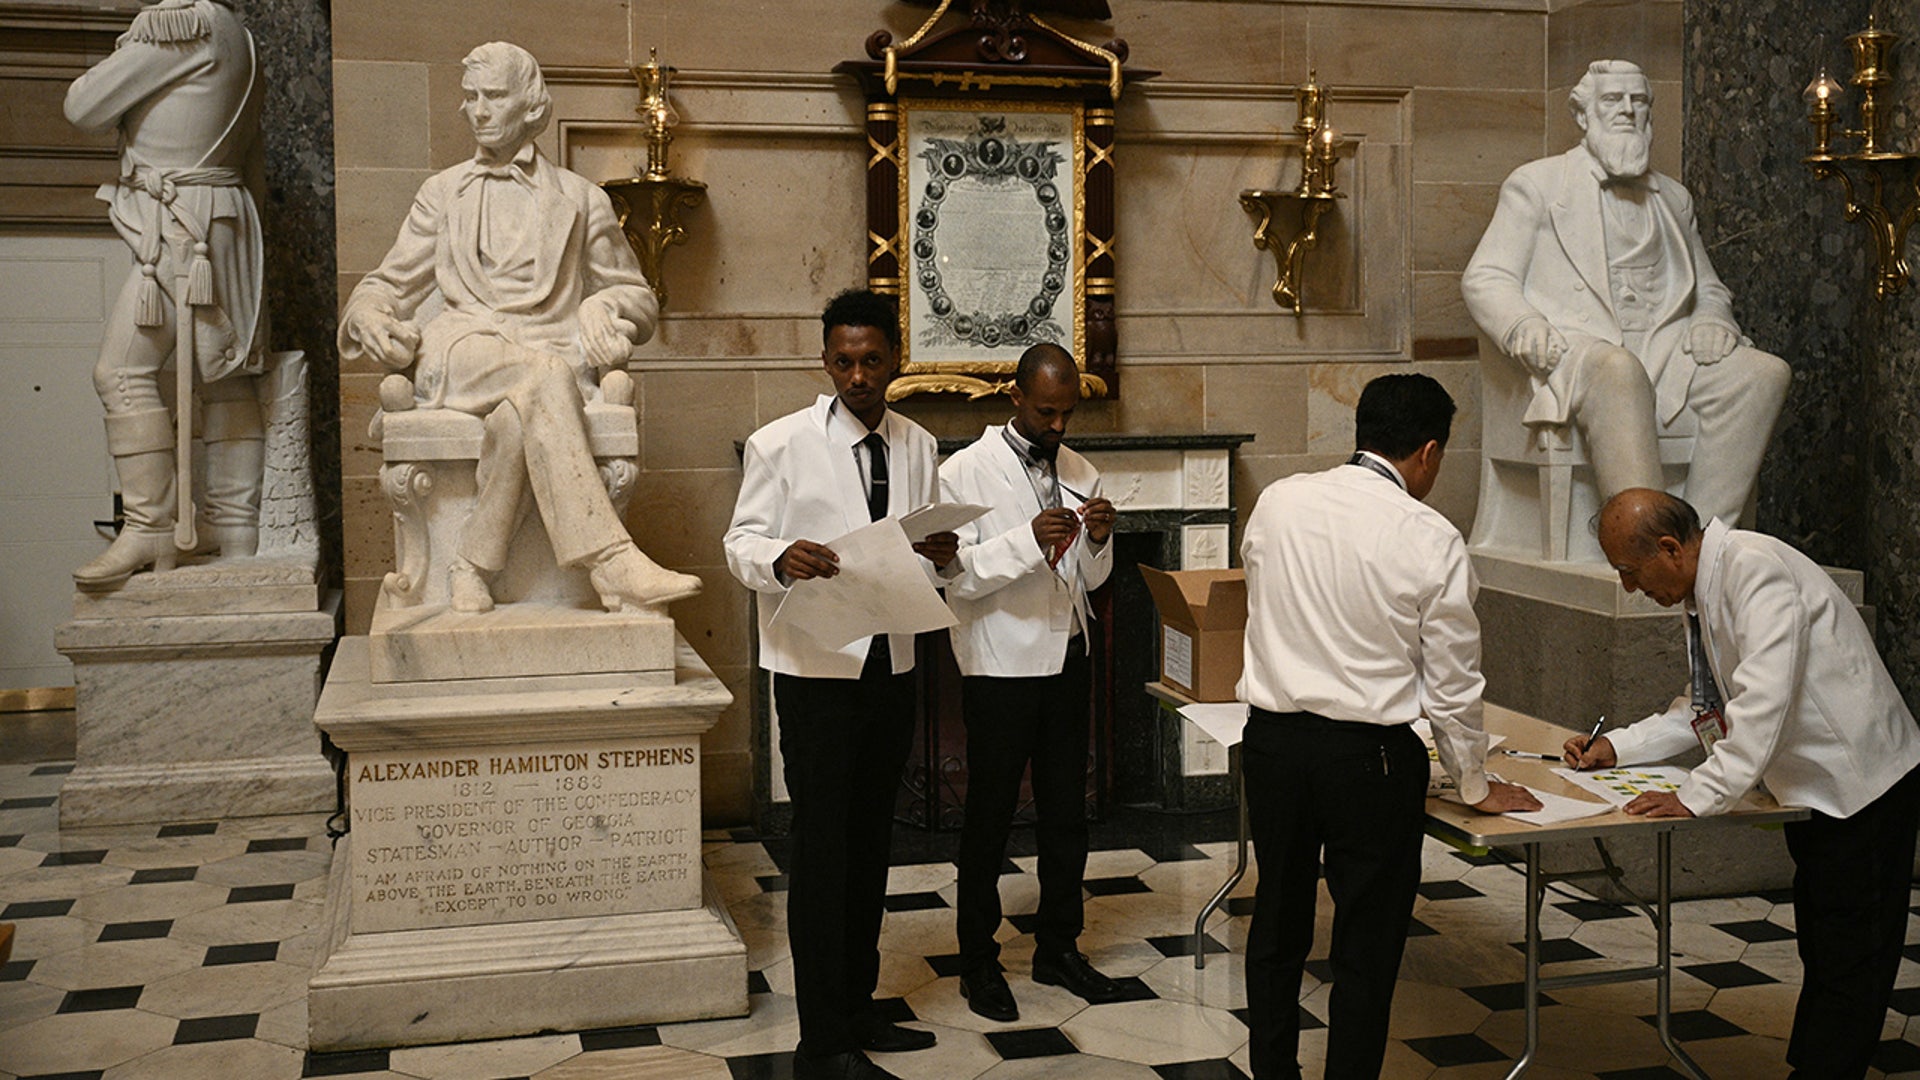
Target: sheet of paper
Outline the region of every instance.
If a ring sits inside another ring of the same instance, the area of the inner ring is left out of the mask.
[[[770,621],[799,630],[828,648],[839,649],[858,639],[880,633],[916,633],[954,626],[958,621],[928,579],[898,520],[888,517],[825,544],[839,556],[839,572],[831,578],[802,580],[793,584]]]
[[[1537,826],[1549,826],[1607,813],[1615,808],[1611,803],[1588,801],[1555,794],[1529,787],[1528,789],[1542,804],[1542,810],[1526,812],[1510,812],[1502,816]]]
[[[1218,703],[1195,703],[1184,706],[1179,711],[1182,716],[1193,723],[1215,741],[1228,748],[1241,743],[1248,718],[1248,706],[1243,702],[1222,702]]]
[[[1689,770],[1674,766],[1650,765],[1633,767],[1624,767],[1584,772],[1564,767],[1553,769],[1554,773],[1605,799],[1613,806],[1623,806],[1641,793],[1652,791],[1677,791],[1685,779]]]
[[[951,532],[987,513],[989,508],[981,505],[954,503],[931,503],[910,512],[899,520],[910,543],[921,542],[934,533]]]

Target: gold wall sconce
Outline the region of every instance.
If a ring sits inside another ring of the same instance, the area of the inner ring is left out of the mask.
[[[1815,143],[1813,152],[1804,158],[1816,178],[1838,177],[1845,191],[1845,220],[1864,222],[1874,243],[1876,260],[1874,292],[1878,301],[1900,292],[1912,278],[1905,254],[1906,236],[1920,213],[1920,155],[1887,150],[1882,144],[1878,96],[1892,80],[1891,58],[1900,36],[1877,28],[1870,17],[1867,29],[1846,38],[1855,71],[1849,82],[1861,89],[1860,128],[1839,130],[1840,137],[1861,140],[1858,152],[1833,153],[1833,125],[1845,90],[1822,69],[1805,91]],[[1858,197],[1862,185],[1871,193],[1865,202]]]
[[[670,175],[668,160],[672,131],[679,118],[668,95],[669,80],[677,69],[659,64],[656,50],[650,49],[649,63],[632,69],[642,97],[636,110],[642,119],[649,153],[644,175],[601,183],[612,199],[621,227],[641,263],[642,269],[663,306],[668,297],[663,272],[666,249],[687,240],[686,228],[679,221],[681,212],[698,206],[705,199],[706,183]]]
[[[1271,292],[1277,305],[1290,308],[1296,318],[1302,314],[1304,269],[1307,252],[1317,244],[1319,219],[1345,194],[1338,191],[1335,172],[1341,138],[1326,120],[1327,89],[1317,84],[1317,72],[1310,71],[1308,82],[1295,89],[1297,116],[1293,129],[1302,142],[1302,165],[1299,185],[1291,190],[1244,189],[1239,195],[1241,205],[1255,220],[1254,247],[1275,253],[1278,275]],[[1283,233],[1278,223],[1284,219],[1298,221],[1298,227],[1289,235]],[[1282,214],[1282,207],[1298,206],[1298,214]]]

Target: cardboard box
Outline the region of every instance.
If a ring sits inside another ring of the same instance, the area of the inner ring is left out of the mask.
[[[1167,572],[1142,565],[1140,569],[1160,615],[1160,681],[1201,702],[1233,702],[1244,659],[1243,641],[1247,612],[1247,590],[1244,569]]]

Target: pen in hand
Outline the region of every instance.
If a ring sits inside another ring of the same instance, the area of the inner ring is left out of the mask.
[[[1568,765],[1577,769],[1585,767],[1583,763],[1591,754],[1595,742],[1598,738],[1606,720],[1604,713],[1595,723],[1583,742],[1575,749],[1573,740],[1569,740],[1566,746],[1564,759]]]

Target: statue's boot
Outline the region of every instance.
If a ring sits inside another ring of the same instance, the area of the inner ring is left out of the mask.
[[[658,565],[628,541],[604,551],[595,559],[589,573],[590,582],[607,610],[617,612],[627,608],[664,607],[667,603],[699,594],[703,583],[697,576],[668,570]]]
[[[134,573],[144,569],[170,570],[178,560],[173,540],[175,482],[172,417],[165,408],[106,416],[107,443],[118,473],[122,495],[123,529],[105,552],[73,571],[76,586],[86,591],[116,588]]]
[[[464,613],[483,613],[493,610],[495,603],[484,573],[471,562],[464,558],[456,558],[449,568],[449,606],[454,611]]]
[[[253,556],[258,550],[259,510],[263,476],[265,439],[260,407],[245,379],[231,378],[209,386],[222,387],[234,382],[243,396],[205,401],[201,411],[206,458],[205,527],[200,533],[207,550],[217,549],[224,558]]]

